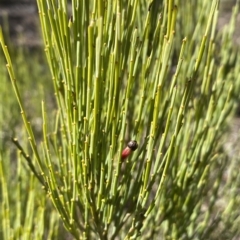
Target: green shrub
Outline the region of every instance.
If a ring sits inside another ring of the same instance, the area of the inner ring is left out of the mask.
[[[234,222],[238,217],[236,207],[239,201],[236,197],[236,189],[225,206],[228,211],[218,205],[219,193],[227,194],[232,189],[222,179],[226,171],[229,161],[223,146],[224,141],[223,134],[227,128],[228,116],[233,116],[239,96],[239,49],[233,45],[232,39],[238,7],[235,7],[230,24],[221,32],[217,27],[219,0],[180,3],[172,0],[161,2],[156,0],[148,3],[144,1],[73,1],[68,5],[66,1],[47,1],[37,0],[45,50],[54,86],[58,110],[54,120],[46,113],[45,103],[42,101],[42,142],[39,144],[27,116],[28,112],[23,103],[10,58],[1,33],[0,39],[7,62],[7,67],[18,101],[32,151],[32,157],[25,157],[32,171],[44,188],[58,212],[67,230],[77,239],[173,239],[220,239],[224,232],[230,238],[240,233]],[[122,157],[122,151],[130,140],[136,140],[139,148],[126,159]],[[24,152],[16,139],[15,144]],[[229,179],[235,180],[238,176],[238,172],[234,177]],[[220,229],[221,235],[215,229]]]

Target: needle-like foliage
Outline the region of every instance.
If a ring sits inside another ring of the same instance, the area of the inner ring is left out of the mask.
[[[240,84],[239,69],[240,64],[239,49],[234,47],[232,40],[238,8],[236,4],[229,26],[222,30],[218,29],[219,0],[190,1],[184,2],[175,0],[157,1],[134,0],[130,1],[76,0],[71,1],[37,0],[45,51],[52,77],[58,109],[55,119],[48,118],[44,102],[42,102],[42,121],[43,138],[41,144],[37,143],[35,135],[28,120],[8,51],[1,34],[0,39],[7,62],[7,67],[20,108],[33,155],[25,157],[31,170],[49,195],[67,230],[77,239],[169,239],[219,239],[215,229],[219,227],[226,229],[227,223],[226,216],[218,213],[217,202],[228,159],[223,147],[223,134],[226,128],[227,119],[236,108]],[[129,140],[136,140],[139,148],[127,159],[123,160],[121,156],[122,151]],[[15,144],[24,153],[20,143],[15,139]],[[50,127],[52,122],[56,123],[54,129]]]

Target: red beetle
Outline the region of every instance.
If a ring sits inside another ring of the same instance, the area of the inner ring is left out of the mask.
[[[131,152],[136,150],[138,148],[138,144],[137,141],[133,140],[131,140],[127,145],[127,147],[122,151],[121,158],[123,160],[127,158],[131,153]]]

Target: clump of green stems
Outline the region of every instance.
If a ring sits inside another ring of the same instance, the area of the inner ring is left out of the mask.
[[[215,206],[224,169],[227,159],[222,147],[222,137],[226,124],[226,119],[234,111],[240,82],[239,75],[239,57],[230,40],[233,34],[238,7],[236,7],[228,28],[216,37],[219,1],[198,1],[197,8],[195,2],[167,1],[109,1],[67,1],[37,0],[45,51],[52,77],[58,109],[55,119],[47,119],[45,105],[42,101],[42,118],[43,140],[38,144],[23,105],[9,54],[1,33],[0,39],[7,62],[7,67],[18,101],[32,151],[32,156],[26,155],[17,139],[13,140],[25,157],[31,170],[37,178],[52,201],[68,231],[77,239],[159,239],[205,239],[213,234],[218,221]],[[130,140],[137,140],[139,147],[127,160],[122,161],[121,154],[122,150]],[[49,127],[55,121],[55,129]]]

